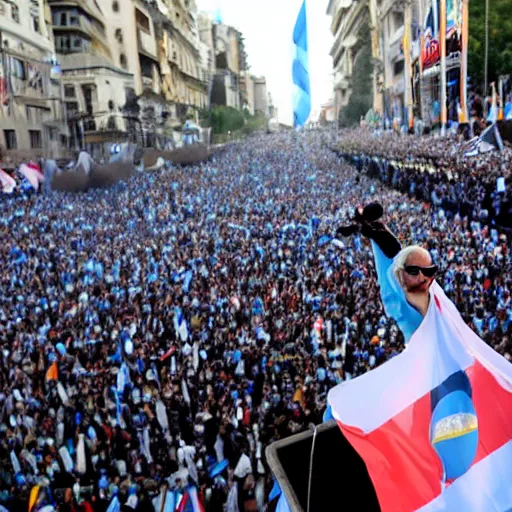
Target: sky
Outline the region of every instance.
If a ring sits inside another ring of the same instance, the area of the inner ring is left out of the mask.
[[[274,104],[278,109],[279,122],[291,125],[293,121],[293,100],[294,88],[291,71],[294,54],[294,47],[292,39],[293,29],[303,0],[196,0],[199,10],[206,11],[214,14],[219,8],[223,22],[236,28],[243,34],[251,73],[258,76],[266,76],[267,86]],[[333,97],[332,59],[329,54],[333,40],[330,30],[330,18],[326,13],[328,0],[307,0],[309,67],[312,101],[311,120],[318,120],[321,105]]]

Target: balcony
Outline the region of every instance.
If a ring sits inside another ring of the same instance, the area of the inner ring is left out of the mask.
[[[152,91],[153,89],[153,79],[149,77],[142,76],[142,82],[143,90]]]
[[[104,23],[104,18],[102,12],[94,5],[94,1],[89,3],[82,0],[48,0],[48,3],[51,9],[54,9],[60,7],[72,9],[75,8],[81,10],[91,17],[95,19],[98,23]]]
[[[157,46],[155,38],[152,34],[147,32],[139,27],[137,30],[137,34],[139,53],[142,53],[143,55],[156,61],[158,56],[157,50]]]
[[[357,0],[350,3],[347,10],[344,13],[344,17],[341,22],[335,37],[335,41],[329,54],[336,60],[341,48],[346,47],[351,47],[355,44],[352,40],[363,20],[362,11],[366,7],[366,3],[361,0]]]

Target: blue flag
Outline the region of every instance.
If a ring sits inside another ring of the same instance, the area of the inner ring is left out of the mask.
[[[293,82],[296,86],[294,101],[294,127],[302,127],[306,122],[310,114],[311,108],[311,98],[308,57],[307,28],[306,5],[306,0],[304,0],[296,22],[293,34],[293,40],[296,47],[296,54],[293,63],[292,70]]]

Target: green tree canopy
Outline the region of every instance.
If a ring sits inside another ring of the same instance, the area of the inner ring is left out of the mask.
[[[488,83],[497,82],[500,75],[512,74],[512,18],[511,14],[512,6],[511,0],[489,0],[489,34],[488,57]],[[485,0],[469,0],[469,20],[468,73],[472,87],[478,87],[483,94],[484,75],[485,43]]]
[[[214,134],[224,134],[230,131],[233,132],[242,128],[245,123],[245,117],[243,113],[235,108],[223,106],[215,106],[210,110],[203,113],[204,117],[202,121],[203,124],[211,127]]]

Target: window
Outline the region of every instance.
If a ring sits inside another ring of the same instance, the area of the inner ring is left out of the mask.
[[[74,26],[78,26],[79,24],[79,20],[78,13],[74,11],[74,12],[70,14],[69,19],[69,24]]]
[[[32,120],[32,116],[31,107],[27,106],[26,107],[25,109],[26,113],[26,117],[27,121],[31,121]]]
[[[33,27],[35,32],[40,33],[41,33],[41,30],[39,17],[33,17]]]
[[[405,13],[401,12],[394,11],[392,15],[393,17],[393,27],[395,32],[401,28],[404,24],[404,14]]]
[[[58,131],[56,128],[48,127],[45,130],[45,131],[47,138],[50,142],[54,142],[58,140]]]
[[[117,28],[115,32],[115,36],[116,40],[120,43],[123,43],[123,35],[122,30],[121,28]]]
[[[74,37],[73,48],[76,49],[80,49],[82,46],[82,39],[78,37],[76,37],[75,39]]]
[[[138,27],[139,28],[144,31],[148,33],[150,33],[150,24],[149,19],[143,12],[138,9],[136,9],[136,23]]]
[[[64,12],[60,14],[60,21],[59,25],[62,26],[67,26],[67,13]]]
[[[83,85],[82,88],[82,92],[84,97],[85,105],[85,109],[88,114],[92,114],[93,112],[93,102],[94,104],[96,99],[97,100],[95,92],[95,87],[92,85]]]
[[[144,56],[140,55],[140,60],[139,58],[140,63],[141,71],[142,76],[146,78],[153,78],[153,62],[151,59],[147,58]]]
[[[114,1],[112,5],[112,8],[113,12],[119,12],[119,5],[118,1]]]
[[[96,30],[101,34],[104,36],[105,36],[106,32],[105,33],[105,28],[104,24],[94,19],[91,19],[91,23],[95,30]]]
[[[66,114],[68,117],[72,117],[77,114],[79,109],[78,104],[78,102],[67,102],[65,103],[66,107]]]
[[[42,142],[41,131],[39,130],[29,130],[29,134],[30,140],[31,149],[41,149],[42,147]]]
[[[127,69],[127,59],[125,55],[123,54],[121,54],[120,57],[120,65],[123,69]]]
[[[67,98],[75,98],[75,87],[72,85],[65,85],[64,88],[64,96]]]
[[[404,71],[404,60],[400,60],[400,61],[394,63],[394,68],[393,68],[395,77],[397,75],[398,75]]]
[[[4,130],[4,137],[5,141],[6,149],[10,150],[13,149],[17,149],[17,143],[16,134],[15,130]]]
[[[11,62],[10,71],[11,75],[22,80],[26,80],[26,74],[25,63],[19,59],[15,58],[16,57],[11,57]]]
[[[16,5],[11,5],[11,16],[14,21],[18,23],[20,23],[20,16],[19,7]]]

